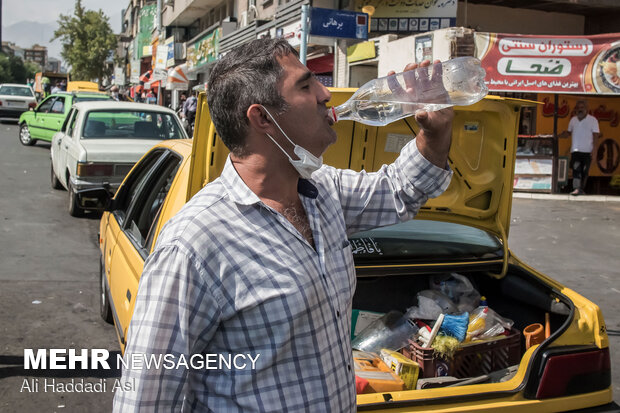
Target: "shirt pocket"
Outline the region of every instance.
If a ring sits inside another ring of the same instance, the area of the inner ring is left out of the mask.
[[[351,246],[349,240],[345,238],[335,242],[326,254],[327,274],[329,278],[333,283],[336,297],[335,298],[339,308],[337,309],[342,313],[350,308],[353,296],[356,286],[356,276]]]

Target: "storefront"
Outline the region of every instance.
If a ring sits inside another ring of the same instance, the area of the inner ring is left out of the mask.
[[[208,30],[206,33],[202,33],[187,43],[186,62],[188,75],[197,80],[197,85],[205,85],[210,69],[218,58],[219,52],[220,40],[222,36],[222,27],[217,28]],[[196,86],[195,82],[190,82],[190,87]]]
[[[620,188],[616,187],[620,174],[620,133],[618,115],[620,111],[620,33],[591,36],[547,36],[482,33],[475,33],[476,51],[487,73],[486,80],[490,91],[510,96],[534,99],[542,103],[533,108],[523,110],[515,173],[515,190],[534,192],[569,192],[571,188],[571,173],[569,165],[571,139],[558,139],[558,135],[566,130],[578,100],[585,100],[588,105],[589,113],[598,120],[601,137],[595,141],[586,192],[592,194],[620,194]]]

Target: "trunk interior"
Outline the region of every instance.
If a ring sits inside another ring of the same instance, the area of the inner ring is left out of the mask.
[[[506,274],[501,280],[482,269],[463,271],[448,271],[447,273],[455,272],[468,278],[476,290],[485,297],[489,307],[501,316],[514,322],[512,331],[518,331],[517,335],[509,335],[506,340],[497,340],[491,345],[465,346],[447,363],[450,367],[439,368],[435,361],[429,364],[428,359],[438,357],[429,349],[422,358],[418,353],[418,357],[404,349],[399,351],[420,364],[417,389],[497,382],[509,380],[515,372],[526,349],[525,339],[522,333],[524,328],[536,322],[545,326],[546,313],[549,313],[550,336],[567,326],[573,304],[537,278],[520,267],[510,265]],[[399,270],[397,275],[364,274],[364,269],[358,272],[358,282],[353,301],[353,309],[385,313],[394,310],[406,313],[407,309],[417,304],[416,293],[430,288],[430,281],[433,276],[446,273],[446,271],[431,270],[425,271],[415,268],[408,272]],[[462,380],[441,379],[437,376],[453,376]],[[459,355],[471,358],[462,365],[463,360],[457,360]],[[485,365],[471,365],[473,355],[473,364],[480,363]],[[510,358],[508,355],[508,346],[510,346]],[[386,297],[379,301],[377,297]],[[474,379],[468,381],[462,379]]]

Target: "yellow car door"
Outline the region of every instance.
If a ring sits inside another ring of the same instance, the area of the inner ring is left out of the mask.
[[[128,179],[119,190],[118,195],[114,200],[115,204],[106,229],[106,238],[110,244],[104,247],[104,263],[109,276],[108,290],[119,338],[123,345],[133,310],[140,276],[146,259],[152,247],[154,238],[154,229],[158,221],[160,210],[183,159],[183,157],[163,147],[150,151],[134,168]]]

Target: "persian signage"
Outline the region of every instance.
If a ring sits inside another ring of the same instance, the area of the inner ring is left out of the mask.
[[[487,73],[485,80],[490,90],[497,91],[542,92],[600,94],[620,94],[620,34],[608,34],[584,37],[572,36],[548,36],[475,33],[477,55]]]

